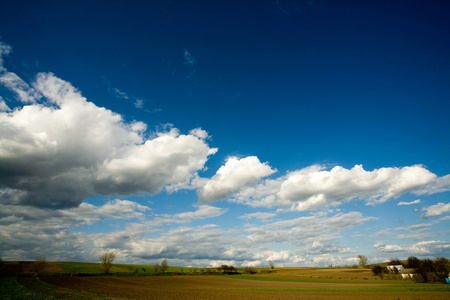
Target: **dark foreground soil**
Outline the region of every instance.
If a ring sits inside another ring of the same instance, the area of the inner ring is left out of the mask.
[[[229,278],[221,276],[152,276],[148,277],[48,277],[40,279],[52,285],[114,297],[122,297],[136,299],[211,299],[219,300],[224,299],[344,299],[358,299],[371,300],[380,299],[387,300],[391,299],[420,300],[450,299],[450,291],[428,291],[416,288],[404,289],[383,283],[378,284],[350,283],[297,282],[267,281],[261,281]],[[340,289],[332,291],[326,289]]]

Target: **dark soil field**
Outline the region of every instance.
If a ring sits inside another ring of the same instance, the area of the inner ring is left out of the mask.
[[[257,268],[257,274],[243,274],[225,275],[217,272],[213,275],[205,275],[205,270],[201,269],[197,270],[185,268],[171,267],[169,274],[162,274],[154,276],[148,276],[151,266],[138,265],[116,265],[109,276],[102,275],[99,264],[87,263],[48,263],[45,272],[38,274],[29,273],[30,262],[8,262],[2,267],[0,281],[1,286],[0,299],[161,299],[270,299],[360,299],[367,300],[378,299],[407,300],[450,299],[450,285],[442,284],[423,284],[415,283],[411,280],[401,280],[401,275],[385,275],[383,279],[373,275],[370,269],[354,268],[279,268],[274,271],[267,268]],[[144,274],[135,270],[145,270]]]
[[[382,282],[378,283],[344,282],[318,282],[298,281],[268,280],[263,277],[252,277],[255,279],[245,279],[249,276],[238,276],[234,275],[229,277],[221,276],[159,276],[137,277],[72,277],[60,278],[54,277],[42,278],[42,280],[52,285],[115,297],[120,297],[136,299],[269,299],[363,299],[367,300],[376,299],[412,299],[416,300],[423,299],[450,299],[450,290],[444,285],[395,284]]]

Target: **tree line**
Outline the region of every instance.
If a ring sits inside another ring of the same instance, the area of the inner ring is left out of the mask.
[[[400,261],[401,260],[395,259],[391,260],[387,265],[400,265],[405,268],[412,269],[413,271],[413,281],[420,283],[424,283],[445,282],[445,278],[448,278],[450,271],[450,260],[446,258],[442,257],[437,258],[433,260],[427,258],[425,259],[419,259],[413,256],[409,256],[405,264]],[[387,268],[380,265],[376,265],[372,267],[372,272],[376,275],[383,277],[383,275],[389,273],[389,269],[388,271]],[[395,270],[394,268],[394,273],[399,273],[400,270]]]

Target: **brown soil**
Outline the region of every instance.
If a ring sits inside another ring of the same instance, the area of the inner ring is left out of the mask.
[[[448,299],[450,292],[412,292],[404,291],[380,292],[375,289],[390,287],[392,286],[384,283],[377,284],[351,283],[325,283],[301,282],[260,281],[230,278],[219,276],[151,276],[149,277],[69,277],[61,278],[55,277],[41,278],[45,282],[62,287],[117,297],[123,297],[135,299],[208,299],[287,299],[362,299],[366,300],[383,299],[412,299],[416,300],[423,299]],[[328,291],[268,291],[234,290],[240,288],[322,288],[326,289],[335,288],[344,288],[357,289],[370,288],[375,290],[369,292],[363,291],[336,292]]]

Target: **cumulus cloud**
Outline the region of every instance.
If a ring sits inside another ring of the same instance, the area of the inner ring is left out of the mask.
[[[126,123],[120,115],[87,101],[75,87],[51,73],[39,73],[32,85],[35,92],[43,96],[26,101],[32,103],[9,112],[0,112],[0,193],[4,203],[60,208],[77,206],[87,197],[98,194],[102,195],[156,193],[166,186],[188,185],[190,181],[197,176],[197,172],[202,169],[209,156],[218,150],[208,146],[204,139],[207,134],[199,128],[194,134],[182,134],[174,128],[167,132],[154,133],[154,138],[145,138],[146,124],[139,122]],[[29,85],[16,85],[6,84],[5,86],[15,91],[16,88],[28,95]]]
[[[271,175],[276,171],[266,164],[268,163],[261,163],[257,157],[253,156],[243,158],[229,157],[226,162],[216,173],[198,192],[200,202],[210,203],[227,197],[245,186],[256,183],[262,178]]]
[[[422,219],[426,219],[427,218],[441,215],[445,213],[449,213],[450,211],[450,203],[444,204],[446,203],[438,203],[438,204],[427,207],[422,209],[423,212],[423,210],[427,211],[423,214],[421,216]]]
[[[408,192],[413,192],[420,188],[437,180],[437,176],[420,165],[411,166],[400,168],[384,168],[367,171],[359,164],[350,169],[337,166],[328,171],[324,166],[314,165],[303,169],[291,172],[286,175],[276,179],[268,179],[256,186],[243,189],[237,193],[232,201],[250,205],[254,207],[272,207],[276,206],[288,208],[295,211],[305,211],[317,209],[328,206],[336,206],[352,200],[365,200],[368,205],[379,204]]]

